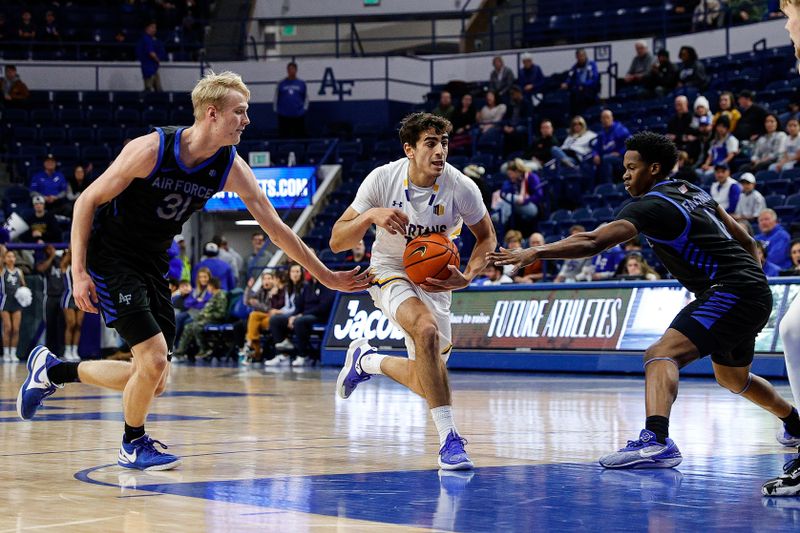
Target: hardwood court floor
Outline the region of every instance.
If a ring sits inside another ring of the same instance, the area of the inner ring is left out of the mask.
[[[489,373],[457,373],[452,376],[457,423],[478,468],[473,473],[441,474],[436,470],[437,439],[424,401],[382,376],[363,384],[347,402],[334,398],[335,369],[271,372],[224,367],[174,366],[168,394],[156,401],[147,430],[185,460],[178,470],[159,473],[132,472],[115,466],[121,434],[121,395],[82,385],[71,385],[51,397],[34,422],[17,421],[14,405],[18,385],[24,378],[25,365],[2,364],[0,388],[0,531],[150,532],[173,531],[502,531],[800,531],[800,499],[762,499],[759,484],[777,474],[790,456],[773,438],[780,423],[748,402],[725,391],[709,380],[684,380],[673,414],[671,433],[686,458],[678,470],[603,471],[596,459],[638,435],[644,414],[641,379]],[[778,388],[788,398],[785,382]]]

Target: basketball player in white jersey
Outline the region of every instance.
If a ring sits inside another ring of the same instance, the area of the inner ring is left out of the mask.
[[[440,446],[438,464],[444,470],[472,469],[473,465],[464,448],[465,440],[461,438],[454,424],[446,364],[452,348],[450,317],[451,291],[466,287],[486,267],[485,253],[496,249],[496,235],[478,187],[458,170],[446,163],[449,134],[453,127],[446,119],[427,113],[413,113],[402,121],[399,134],[406,157],[373,170],[362,183],[354,201],[335,224],[329,245],[335,253],[356,246],[373,224],[377,227],[376,239],[372,248],[371,269],[376,281],[369,291],[377,307],[404,332],[408,358],[381,355],[364,338],[352,341],[337,383],[337,394],[346,400],[360,383],[377,374],[384,374],[426,399],[439,435]],[[420,235],[436,233],[452,238],[459,234],[464,222],[478,240],[464,272],[451,265],[449,278],[442,281],[431,278],[418,287],[407,279],[403,264],[403,255],[407,242]]]
[[[796,405],[800,405],[800,358],[800,295],[797,295],[782,318],[779,327],[780,336],[783,344],[788,377]],[[800,455],[793,460],[788,462],[784,467],[784,474],[765,483],[762,487],[762,494],[766,496],[800,496]],[[795,56],[800,60],[800,0],[781,0],[780,5],[783,12],[787,17],[785,28],[789,33],[795,49]],[[778,441],[787,446],[796,446],[800,445],[797,439],[792,439],[790,435],[783,428],[778,434]]]

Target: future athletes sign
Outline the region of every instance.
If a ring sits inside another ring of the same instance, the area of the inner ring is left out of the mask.
[[[454,292],[451,307],[452,338],[455,351],[494,352],[594,352],[643,351],[663,334],[677,313],[695,297],[675,282],[657,282],[652,284],[606,283],[579,286],[568,284],[534,290],[530,287],[480,288]],[[366,338],[376,347],[405,350],[403,333],[376,308],[367,293],[355,294],[341,294],[337,300],[325,345],[325,349],[346,349],[352,339]],[[756,351],[762,353],[780,352],[782,348],[777,331],[779,318],[800,290],[800,285],[779,282],[771,285],[774,303],[772,316],[756,341]]]

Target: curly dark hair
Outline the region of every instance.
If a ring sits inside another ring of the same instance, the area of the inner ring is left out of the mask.
[[[643,161],[648,164],[657,163],[661,166],[661,175],[665,177],[670,175],[678,159],[678,152],[674,143],[665,136],[651,131],[642,131],[632,136],[626,140],[626,150],[638,152]]]
[[[408,143],[412,146],[415,146],[422,133],[432,128],[438,135],[449,134],[452,130],[452,124],[445,118],[426,112],[416,112],[408,115],[401,121],[399,133],[400,140],[404,144]]]

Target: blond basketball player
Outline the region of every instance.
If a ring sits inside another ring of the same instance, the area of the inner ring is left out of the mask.
[[[342,398],[347,399],[358,384],[382,373],[427,399],[439,435],[440,447],[438,464],[444,470],[471,469],[473,465],[464,448],[465,440],[460,437],[454,423],[446,364],[452,348],[450,317],[451,291],[466,287],[486,266],[485,253],[495,250],[496,235],[478,188],[472,181],[446,162],[449,134],[453,126],[446,119],[427,113],[414,113],[403,119],[399,134],[406,157],[373,170],[363,182],[352,204],[335,224],[330,242],[331,249],[336,252],[351,248],[357,244],[372,225],[377,227],[376,239],[372,249],[371,270],[376,279],[369,292],[377,307],[404,332],[408,358],[381,355],[364,338],[351,342],[337,384],[337,393]],[[464,272],[450,265],[450,277],[442,281],[430,278],[422,285],[414,285],[406,277],[402,258],[407,242],[420,235],[438,233],[451,238],[459,234],[464,222],[475,235],[477,242]]]
[[[169,370],[170,348],[174,344],[175,322],[166,276],[168,268],[167,249],[190,216],[204,206],[207,200],[220,190],[236,193],[272,240],[324,284],[334,289],[349,291],[366,289],[373,278],[364,272],[331,272],[282,220],[260,188],[252,171],[234,149],[250,120],[247,114],[250,92],[239,76],[229,71],[218,74],[211,73],[199,81],[192,92],[195,121],[191,127],[165,127],[129,142],[111,166],[83,192],[75,204],[71,240],[75,303],[84,312],[97,313],[99,309],[107,325],[115,329],[132,348],[133,364],[117,361],[60,362],[45,346],[35,347],[28,359],[29,375],[18,393],[17,408],[19,416],[26,420],[33,418],[42,400],[69,382],[81,382],[122,391],[125,428],[117,463],[124,468],[164,471],[178,466],[180,457],[155,449],[156,442],[145,433],[145,422],[152,400],[165,390]]]

